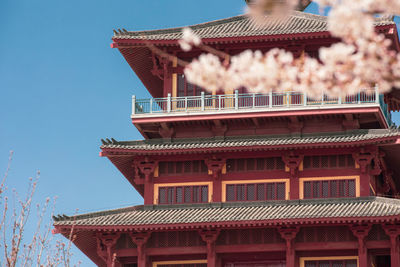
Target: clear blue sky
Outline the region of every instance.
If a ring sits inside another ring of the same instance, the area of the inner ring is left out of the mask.
[[[41,202],[48,196],[58,196],[56,213],[73,214],[78,207],[79,213],[139,204],[143,201],[133,188],[112,164],[105,158],[98,157],[101,138],[112,137],[118,140],[130,140],[142,138],[130,121],[131,95],[146,96],[147,92],[118,51],[110,48],[112,29],[119,28],[138,30],[183,26],[242,14],[245,6],[243,0],[154,0],[150,1],[128,0],[107,1],[103,0],[36,0],[0,0],[0,7],[0,171],[5,171],[9,150],[15,151],[8,183],[10,188],[15,188],[19,191],[25,190],[28,177],[35,175],[36,170],[42,171],[36,200]],[[83,260],[83,266],[94,266],[81,254],[75,250],[76,257]]]

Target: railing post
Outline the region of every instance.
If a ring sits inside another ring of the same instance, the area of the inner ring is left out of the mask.
[[[238,109],[239,104],[238,106],[239,102],[238,99],[239,101],[238,97],[239,95],[238,94],[238,90],[235,90],[235,109]]]
[[[324,105],[324,91],[322,91],[321,104],[322,105]]]
[[[338,98],[338,104],[341,105],[342,103],[342,93],[340,90]]]
[[[188,100],[186,96],[185,98],[185,111],[187,111],[188,104]]]
[[[218,95],[218,105],[220,111],[221,109],[221,95]]]
[[[290,98],[289,91],[287,91],[286,94],[286,106],[289,107],[290,105]]]
[[[205,109],[205,96],[204,92],[201,92],[201,111],[204,111]]]
[[[304,92],[303,95],[303,105],[306,106],[307,106],[307,92]]]
[[[358,104],[361,104],[361,96],[360,91],[359,89],[358,96]]]
[[[269,106],[271,109],[273,105],[272,100],[273,102],[273,97],[272,90],[270,90],[269,95]]]
[[[132,115],[136,113],[136,96],[134,95],[132,95]]]
[[[150,102],[149,105],[150,103],[149,112],[152,113],[153,113],[152,106],[153,108],[153,98],[150,98]]]
[[[253,101],[252,106],[254,110],[255,104],[255,93],[253,93],[252,97]]]
[[[167,112],[170,113],[171,111],[171,95],[172,94],[168,93],[167,98]]]
[[[375,85],[374,90],[375,88],[375,103],[379,103],[379,90],[378,85]]]

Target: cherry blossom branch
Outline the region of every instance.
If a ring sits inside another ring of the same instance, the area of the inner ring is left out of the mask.
[[[326,2],[332,5],[332,10],[328,19],[328,28],[333,36],[340,38],[344,41],[319,50],[319,60],[306,56],[296,59],[291,53],[281,49],[273,49],[265,53],[248,50],[230,58],[229,64],[220,61],[216,53],[203,54],[189,64],[185,69],[185,75],[188,81],[208,90],[213,91],[221,89],[228,90],[244,87],[251,92],[284,91],[290,90],[307,92],[311,97],[319,97],[323,94],[334,97],[344,94],[353,94],[377,85],[381,93],[388,92],[393,87],[400,87],[400,56],[390,48],[391,41],[375,32],[373,12],[379,10],[386,12],[390,11],[389,6],[394,11],[400,11],[400,1],[388,0],[369,1],[365,0],[320,0],[320,2]],[[296,1],[255,0],[248,13],[252,16],[262,15],[265,21],[265,13],[279,10],[283,6],[294,6]],[[182,49],[201,44],[201,39],[193,33],[184,30],[181,42]],[[269,15],[268,20],[282,18]],[[380,6],[384,4],[388,4],[384,9]]]

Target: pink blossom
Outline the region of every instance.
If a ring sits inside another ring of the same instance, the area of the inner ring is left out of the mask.
[[[191,28],[187,28],[187,27],[182,30],[183,35],[181,40],[178,41],[183,51],[190,51],[192,48],[192,46],[197,46],[201,44],[201,39],[199,36],[195,34]]]

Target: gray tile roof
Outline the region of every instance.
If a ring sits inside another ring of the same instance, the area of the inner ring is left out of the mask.
[[[342,133],[328,133],[317,135],[304,135],[300,137],[284,136],[245,136],[227,137],[224,139],[204,138],[188,139],[175,139],[171,141],[167,141],[160,139],[153,139],[138,141],[116,141],[115,139],[109,140],[102,140],[103,144],[100,149],[119,149],[139,151],[176,150],[187,150],[219,148],[250,148],[256,146],[265,149],[278,146],[282,147],[294,145],[298,146],[316,144],[322,146],[330,144],[341,145],[346,145],[359,142],[364,143],[374,143],[379,142],[383,139],[387,138],[392,140],[400,136],[400,132],[396,129],[377,129],[373,130],[356,130],[352,132]]]
[[[210,223],[218,227],[235,226],[243,224],[262,225],[271,225],[285,223],[311,223],[316,220],[320,222],[354,222],[362,220],[382,221],[387,220],[400,220],[400,200],[377,197],[365,197],[363,198],[328,199],[297,200],[266,202],[226,203],[214,203],[193,205],[157,206],[141,206],[80,215],[73,217],[55,217],[54,227],[69,226],[74,225],[75,229],[84,228],[90,228],[90,226],[103,227],[119,227],[125,229],[162,229],[195,228]]]
[[[252,21],[248,16],[244,15],[237,16],[190,26],[198,36],[204,39],[213,38],[240,37],[256,36],[275,35],[302,33],[327,32],[327,20],[325,16],[315,15],[298,11],[294,11],[285,21],[278,22],[272,19],[261,27],[253,25]],[[143,31],[126,31],[125,29],[113,32],[115,33],[113,39],[130,39],[163,40],[179,40],[182,36],[182,27],[177,28]],[[376,26],[388,25],[394,23],[391,17],[376,18]]]

